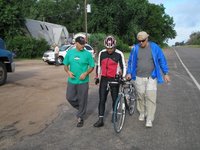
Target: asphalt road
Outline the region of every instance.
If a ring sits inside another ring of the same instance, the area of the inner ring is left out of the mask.
[[[200,49],[198,48],[184,48],[184,49],[180,47],[177,47],[176,50],[177,51],[179,55],[186,67],[187,67],[194,77],[198,82],[199,84],[200,82]]]
[[[81,128],[76,128],[75,110],[64,100],[65,84],[59,80],[59,89],[61,96],[58,96],[61,100],[54,106],[62,106],[60,107],[56,107],[55,111],[57,111],[52,120],[44,127],[41,123],[42,128],[33,134],[28,134],[20,138],[15,138],[9,143],[13,144],[6,144],[5,139],[8,143],[9,139],[13,139],[12,135],[6,134],[6,138],[4,135],[5,127],[0,132],[0,140],[4,140],[4,144],[1,149],[18,150],[75,150],[85,149],[90,150],[168,150],[196,150],[200,149],[200,144],[199,140],[200,132],[200,103],[199,99],[200,95],[200,91],[181,64],[174,51],[169,49],[165,51],[170,69],[170,75],[172,80],[170,84],[163,84],[158,86],[158,91],[157,110],[154,123],[153,124],[153,128],[146,128],[144,122],[138,121],[138,115],[137,113],[132,116],[127,116],[123,131],[119,134],[114,132],[111,122],[111,104],[109,98],[106,110],[105,126],[101,128],[94,128],[93,125],[97,119],[98,89],[92,82],[90,86],[88,109],[87,115],[84,126]],[[177,48],[177,51],[185,64],[194,76],[200,83],[199,72],[199,61],[200,49],[196,50],[193,49]],[[53,91],[46,91],[44,94],[52,95],[48,98],[52,101],[56,98],[52,96],[59,94]],[[41,78],[47,82],[52,82],[54,88],[58,87],[54,78],[53,82],[46,78],[48,75],[37,78]],[[65,77],[62,72],[63,68],[59,67],[56,71],[59,73],[58,76]],[[45,89],[44,85],[39,84],[38,88],[41,92]],[[13,75],[7,86],[9,87],[12,82],[15,82]],[[41,71],[43,70],[39,67],[37,71]],[[0,94],[1,98],[3,95],[1,92]],[[55,66],[47,66],[53,68]],[[12,127],[16,127],[14,123]],[[14,136],[17,137],[17,132]]]

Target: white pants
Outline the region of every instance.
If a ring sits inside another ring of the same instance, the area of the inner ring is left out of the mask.
[[[138,110],[140,114],[144,114],[145,115],[147,120],[149,120],[153,121],[154,119],[156,109],[156,105],[157,89],[157,79],[153,79],[150,77],[148,78],[136,77],[136,80],[134,82],[138,95],[137,102],[137,110]]]

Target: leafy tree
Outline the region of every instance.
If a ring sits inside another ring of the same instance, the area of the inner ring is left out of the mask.
[[[175,42],[175,46],[181,46],[185,45],[184,41],[180,42]]]
[[[19,59],[20,58],[32,58],[41,57],[45,50],[49,49],[49,46],[47,42],[43,39],[37,40],[33,38],[24,36],[15,36],[15,37],[9,40],[8,45],[7,45],[9,49],[13,50],[13,51]]]
[[[92,5],[92,13],[87,14],[88,16],[88,33],[103,33],[116,35],[126,43],[130,45],[136,42],[136,35],[139,31],[143,30],[147,31],[150,35],[152,40],[160,44],[162,44],[168,40],[175,37],[176,35],[174,28],[173,18],[166,14],[165,13],[165,9],[163,5],[159,5],[151,4],[146,0],[141,1],[137,0],[88,0],[86,1]],[[16,35],[23,35],[22,29],[24,24],[24,17],[32,19],[41,20],[66,26],[69,32],[72,33],[80,32],[85,30],[84,11],[84,0],[19,0],[9,0],[11,1],[0,0],[0,10],[1,8],[0,17],[1,20],[0,25],[0,32],[1,36],[6,37],[12,37]]]
[[[20,7],[17,6],[19,5],[16,5],[15,1],[10,1],[0,0],[0,21],[0,36],[4,38],[11,38],[17,35],[22,35],[23,33],[24,21],[24,17],[21,11],[20,12]]]
[[[101,51],[103,49],[105,49],[104,43],[104,39],[105,39],[107,35],[103,33],[95,33],[89,36],[89,42],[93,47],[94,48],[96,53],[98,54],[100,50]],[[119,36],[113,35],[115,38],[117,42],[116,43],[116,48],[124,52],[129,51],[130,49],[127,44],[123,44],[125,43],[118,37]],[[96,56],[98,56],[97,54]]]
[[[70,33],[83,31],[84,29],[84,6],[83,1],[75,0],[39,0],[41,1],[36,1],[33,6],[32,6],[30,11],[27,10],[27,17],[30,17],[31,19],[47,21],[48,22],[59,24],[66,26],[68,30]]]
[[[136,42],[136,35],[139,31],[144,30],[151,34],[151,39],[156,41],[157,43],[162,44],[170,38],[174,38],[176,35],[174,28],[173,19],[169,15],[165,14],[165,8],[161,5],[150,4],[147,0],[142,1],[136,0],[100,0],[102,1],[96,0],[91,0],[92,6],[92,10],[91,18],[89,22],[89,31],[94,32],[102,32],[114,34],[119,36],[130,45],[132,45],[132,42]]]
[[[148,10],[147,12],[148,16],[144,17],[143,20],[144,20],[142,25],[141,27],[147,31],[150,35],[150,38],[154,41],[160,44],[162,44],[170,38],[170,39],[175,38],[176,33],[174,29],[173,18],[166,14],[165,13],[165,9],[163,5],[161,4],[162,5],[149,4],[148,6]]]
[[[198,31],[199,32],[195,32],[190,35],[190,38],[187,42],[188,45],[200,45],[200,32]]]

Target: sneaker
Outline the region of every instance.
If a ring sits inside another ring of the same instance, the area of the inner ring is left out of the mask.
[[[144,121],[145,119],[145,115],[144,114],[140,114],[138,119],[140,120],[138,121]]]
[[[79,118],[78,119],[77,127],[83,127],[84,122],[83,119]]]
[[[152,121],[151,120],[147,120],[146,123],[146,127],[152,127]]]

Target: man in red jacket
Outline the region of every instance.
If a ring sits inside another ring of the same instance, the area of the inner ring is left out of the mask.
[[[109,91],[107,87],[108,86],[108,82],[115,81],[116,81],[116,76],[121,75],[124,77],[125,77],[126,72],[124,56],[122,52],[115,48],[116,44],[116,41],[114,37],[112,36],[107,36],[105,40],[104,39],[104,44],[106,48],[101,51],[100,52],[98,58],[98,63],[96,69],[96,79],[95,84],[98,84],[99,82],[99,78],[102,78],[100,79],[99,92],[99,98],[98,113],[99,117],[98,121],[94,124],[94,127],[102,127],[104,124],[103,120],[104,116],[105,109],[105,105]],[[115,101],[117,98],[119,90],[119,85],[117,84],[113,85],[110,85],[111,96],[113,101],[112,106],[114,110]]]

